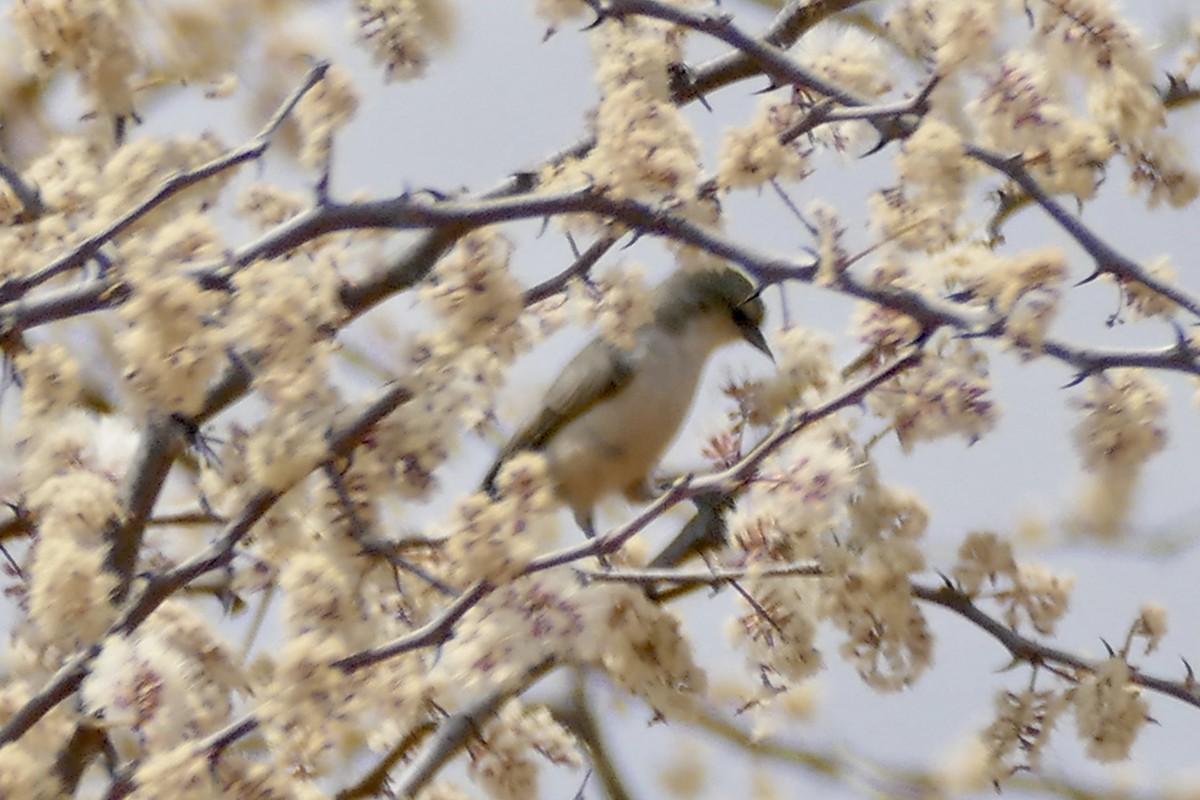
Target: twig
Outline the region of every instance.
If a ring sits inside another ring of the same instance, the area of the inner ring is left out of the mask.
[[[990,616],[977,607],[967,595],[949,584],[933,588],[910,581],[911,595],[919,599],[946,608],[980,628],[1003,646],[1015,660],[1036,666],[1067,667],[1076,672],[1097,672],[1098,664],[1063,650],[1042,644],[1020,634]],[[1200,708],[1200,696],[1184,681],[1173,681],[1148,675],[1130,664],[1130,682]]]
[[[496,712],[504,702],[522,691],[555,667],[557,663],[554,658],[547,658],[527,671],[516,683],[490,693],[461,711],[446,718],[423,751],[417,755],[397,781],[394,790],[397,797],[413,797],[428,783],[441,767],[463,747],[472,737],[477,735],[484,720]]]
[[[45,209],[40,193],[37,188],[29,184],[5,161],[0,158],[0,179],[7,183],[22,206],[22,210],[17,216],[15,221],[21,223],[28,223],[34,221],[44,213]]]
[[[769,566],[735,567],[722,567],[701,570],[616,568],[609,570],[579,567],[574,567],[575,572],[587,581],[604,582],[614,582],[647,585],[670,583],[681,585],[719,585],[749,578],[777,578],[803,576],[818,577],[826,574],[815,559]]]
[[[250,499],[220,537],[202,552],[172,569],[151,577],[142,591],[105,635],[127,634],[137,629],[148,616],[179,589],[205,573],[228,566],[236,548],[252,527],[282,496],[282,492],[262,489]],[[98,642],[73,658],[32,698],[13,715],[0,730],[0,745],[16,740],[59,703],[74,692],[88,673],[90,663],[100,652],[101,646]],[[413,397],[406,387],[393,386],[342,427],[329,436],[329,453],[338,457],[347,455],[378,422]]]
[[[246,162],[258,159],[265,153],[275,132],[291,113],[301,98],[323,78],[331,65],[323,60],[312,67],[301,84],[282,104],[265,126],[249,141],[232,151],[192,170],[178,172],[164,180],[151,195],[101,230],[82,241],[70,251],[31,275],[12,279],[0,285],[0,302],[19,297],[31,289],[70,269],[80,267],[99,251],[101,247],[152,210],[184,189]]]

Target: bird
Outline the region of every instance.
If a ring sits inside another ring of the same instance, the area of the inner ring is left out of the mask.
[[[602,498],[619,492],[632,502],[646,502],[656,496],[648,478],[688,415],[702,371],[713,350],[741,339],[774,360],[761,328],[765,310],[755,285],[742,272],[729,267],[707,270],[677,270],[654,290],[652,320],[633,332],[633,347],[623,348],[601,337],[592,340],[568,363],[547,390],[538,410],[508,439],[483,479],[482,489],[495,496],[494,480],[504,463],[518,452],[533,451],[544,454],[556,498],[570,509],[587,538],[594,538],[594,508]]]

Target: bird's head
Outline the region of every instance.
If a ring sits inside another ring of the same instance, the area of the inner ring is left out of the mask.
[[[698,322],[716,333],[714,344],[741,338],[771,358],[773,357],[760,327],[766,311],[754,285],[744,274],[731,268],[718,270],[682,270],[675,273],[658,287],[656,299],[655,324],[669,332],[680,333]]]

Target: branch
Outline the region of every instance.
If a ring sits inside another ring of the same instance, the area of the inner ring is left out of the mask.
[[[413,797],[428,784],[445,763],[462,749],[471,738],[478,735],[485,719],[495,713],[504,702],[521,692],[557,665],[555,658],[547,658],[532,668],[515,684],[488,694],[463,710],[449,716],[444,720],[427,746],[410,764],[398,781],[393,791],[398,797]]]
[[[227,526],[223,535],[196,556],[169,570],[149,578],[145,587],[117,622],[112,625],[104,636],[130,634],[169,597],[196,578],[213,570],[223,568],[231,562],[236,548],[256,522],[278,501],[284,492],[262,489],[246,503],[236,519]],[[90,662],[100,653],[102,645],[97,643],[75,657],[52,678],[43,689],[14,714],[0,730],[0,745],[16,740],[53,708],[76,690],[88,673]],[[347,424],[330,434],[329,451],[333,457],[345,457],[378,422],[413,397],[406,387],[394,386],[368,405]]]
[[[1140,283],[1169,299],[1195,316],[1200,318],[1200,300],[1181,289],[1151,275],[1137,263],[1119,253],[1086,225],[1046,193],[1025,167],[1021,157],[1008,157],[976,145],[968,145],[965,149],[966,155],[988,166],[1010,178],[1095,260],[1097,273],[1108,273]]]
[[[1039,643],[1018,633],[980,610],[967,595],[950,585],[931,588],[911,581],[910,590],[912,596],[947,609],[966,619],[998,641],[1010,654],[1014,660],[1028,663],[1034,666],[1051,665],[1069,667],[1080,672],[1096,672],[1099,667],[1096,663],[1063,650]],[[1151,676],[1130,665],[1130,681],[1139,686],[1174,698],[1200,709],[1200,696],[1184,681],[1172,681]]]
[[[607,235],[597,240],[583,253],[578,256],[573,264],[558,274],[538,284],[525,292],[524,301],[527,307],[563,291],[572,278],[586,276],[592,268],[615,244],[619,240],[619,235]]]
[[[312,67],[301,84],[284,102],[262,129],[250,140],[237,149],[192,170],[178,172],[163,181],[151,195],[104,228],[78,244],[68,252],[30,276],[11,279],[0,285],[0,302],[20,297],[33,288],[68,270],[80,267],[96,254],[101,247],[148,213],[186,188],[246,162],[260,158],[266,151],[274,134],[294,109],[299,100],[324,77],[330,65],[322,60]]]
[[[790,0],[768,27],[760,39],[764,45],[786,50],[805,33],[836,14],[862,4],[866,0]],[[735,47],[731,52],[715,58],[695,68],[690,82],[674,98],[676,103],[681,105],[741,80],[754,77],[763,73],[758,63],[739,49]]]
[[[145,528],[174,460],[181,448],[182,438],[179,434],[177,422],[170,417],[154,414],[151,418],[142,436],[140,446],[126,477],[125,497],[122,502],[125,518],[111,524],[104,537],[110,542],[105,567],[117,575],[118,582],[112,593],[113,602],[118,604],[126,598],[138,563]]]
[[[22,210],[15,216],[14,221],[20,223],[29,223],[41,217],[45,209],[40,193],[37,188],[25,182],[18,172],[9,165],[6,161],[0,160],[0,179],[7,183],[22,206]]]

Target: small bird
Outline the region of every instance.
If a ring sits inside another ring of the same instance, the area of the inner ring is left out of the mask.
[[[749,278],[732,268],[717,270],[676,272],[655,289],[653,321],[635,331],[633,349],[623,349],[599,337],[590,342],[568,363],[547,391],[540,408],[505,444],[483,480],[483,488],[492,494],[496,475],[505,461],[519,451],[538,451],[545,455],[557,498],[572,509],[575,519],[588,537],[594,537],[593,516],[595,506],[602,497],[619,492],[632,501],[648,501],[655,495],[648,476],[677,433],[690,408],[700,375],[709,356],[718,346],[742,339],[774,360],[760,327],[765,308]]]

